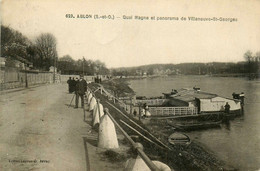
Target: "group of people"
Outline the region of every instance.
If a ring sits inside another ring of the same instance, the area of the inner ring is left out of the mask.
[[[82,75],[81,74],[79,79],[76,78],[75,80],[74,77],[72,80],[70,76],[68,81],[67,81],[69,88],[69,93],[71,93],[75,92],[76,97],[75,100],[75,108],[78,108],[79,97],[81,100],[81,107],[84,107],[84,96],[87,90],[87,83],[85,79],[84,81],[84,76]]]
[[[71,93],[75,92],[76,86],[78,79],[77,77],[76,80],[73,76],[73,78],[69,77],[69,80],[67,80],[68,85],[69,89],[69,93]]]
[[[140,110],[140,117],[145,118],[146,117],[150,117],[151,115],[150,111],[149,113],[149,108],[147,104],[145,102]],[[137,114],[137,112],[135,108],[133,112],[134,116],[138,115]]]
[[[101,83],[102,81],[101,77],[98,76],[94,78],[94,82],[97,83]]]

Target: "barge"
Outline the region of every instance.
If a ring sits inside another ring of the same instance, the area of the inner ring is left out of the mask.
[[[241,114],[243,107],[243,103],[244,94],[241,95],[242,98],[234,98],[228,98],[220,96],[216,94],[205,92],[200,90],[200,88],[183,88],[179,90],[173,90],[169,93],[163,93],[164,96],[159,97],[147,98],[143,96],[141,97],[136,97],[130,101],[125,101],[125,103],[132,105],[133,109],[136,113],[140,112],[144,106],[149,106],[148,110],[151,114],[151,117],[175,117],[198,116],[204,116],[208,114],[217,115],[221,115],[225,114],[230,115],[237,115]],[[240,94],[235,94],[239,97],[240,97]],[[226,109],[228,105],[228,110]]]

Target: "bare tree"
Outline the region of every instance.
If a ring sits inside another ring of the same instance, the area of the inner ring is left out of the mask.
[[[47,33],[43,33],[45,34],[42,34],[38,37],[36,39],[35,44],[37,48],[37,53],[40,59],[40,61],[42,64],[42,66],[41,67],[46,70],[48,70],[51,65],[55,65],[55,61],[57,60],[57,56],[56,43],[57,43],[56,39],[53,34]]]
[[[260,64],[259,60],[260,54],[258,51],[254,57],[251,51],[247,51],[244,55],[244,57],[247,61],[247,69],[246,69],[249,74],[249,79],[254,79],[258,77],[259,72]]]
[[[255,57],[257,62],[260,62],[260,51],[259,51],[257,52],[256,53],[256,57]]]
[[[253,56],[251,51],[248,50],[244,55],[244,58],[247,60],[245,61],[251,62],[253,60]]]

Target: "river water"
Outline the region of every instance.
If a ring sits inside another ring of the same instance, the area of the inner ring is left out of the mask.
[[[243,171],[252,171],[260,169],[260,81],[250,81],[244,78],[218,77],[196,76],[174,76],[170,77],[165,77],[149,78],[129,81],[131,88],[136,92],[138,96],[144,96],[148,97],[157,96],[162,96],[162,92],[169,92],[173,89],[200,87],[202,91],[218,94],[220,96],[232,98],[232,92],[240,93],[244,91],[246,99],[245,97],[244,115],[231,120],[229,125],[221,124],[221,128],[204,130],[189,132],[188,135],[194,140],[198,141],[204,145],[222,160],[236,168]]]

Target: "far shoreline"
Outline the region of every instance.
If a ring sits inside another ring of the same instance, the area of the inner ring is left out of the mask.
[[[260,74],[259,72],[259,76],[256,74],[251,74],[253,75],[247,74],[242,74],[237,73],[233,74],[217,74],[207,75],[203,75],[193,74],[195,75],[188,74],[168,75],[157,75],[139,76],[114,76],[114,79],[129,80],[149,79],[150,79],[162,77],[181,77],[186,76],[203,77],[215,77],[232,78],[242,78],[247,79],[251,81],[260,80]]]

